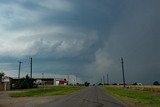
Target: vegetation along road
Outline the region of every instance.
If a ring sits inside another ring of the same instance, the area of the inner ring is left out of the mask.
[[[136,107],[160,107],[160,87],[158,86],[134,86],[130,85],[132,86],[126,86],[128,87],[124,88],[121,86],[102,86],[101,88],[108,93],[112,94],[112,95],[117,97],[124,102],[129,106]]]

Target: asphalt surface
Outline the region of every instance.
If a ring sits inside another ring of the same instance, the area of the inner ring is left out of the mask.
[[[42,104],[44,105],[40,105],[37,107],[127,107],[126,105],[121,102],[110,95],[102,91],[100,88],[96,87],[89,87],[87,88],[86,88],[77,92],[75,92],[71,94],[63,96],[57,99],[56,98],[52,100],[49,102]]]

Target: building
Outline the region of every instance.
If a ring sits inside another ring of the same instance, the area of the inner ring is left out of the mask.
[[[5,76],[2,78],[2,82],[0,82],[0,91],[6,91],[11,90],[11,84],[12,78],[7,76]]]
[[[35,86],[36,85],[45,85],[43,84],[48,85],[57,85],[55,86],[62,85],[68,85],[68,81],[64,78],[33,78]],[[2,82],[0,82],[0,91],[5,91],[13,89],[18,89],[19,87],[19,80],[23,78],[17,79],[19,78],[13,78],[6,76],[2,78]]]
[[[43,84],[48,85],[54,85],[54,78],[34,78],[36,82],[36,84],[41,85]]]
[[[58,79],[60,80],[56,80],[56,85],[68,85],[68,81],[65,79]]]
[[[68,81],[64,78],[35,78],[36,82],[36,84],[41,85],[45,84],[46,85],[57,85],[55,86],[62,85],[68,85]]]

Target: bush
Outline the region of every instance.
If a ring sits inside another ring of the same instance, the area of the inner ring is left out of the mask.
[[[84,83],[85,86],[89,86],[91,84],[87,82]]]
[[[101,83],[98,84],[99,86],[104,84]]]
[[[22,89],[33,88],[34,83],[34,79],[32,79],[27,75],[26,74],[26,78],[23,78],[19,80],[18,84],[20,89]]]
[[[152,84],[155,85],[160,85],[160,83],[157,81],[156,81]]]
[[[2,81],[2,77],[6,74],[4,72],[0,72],[0,84]]]

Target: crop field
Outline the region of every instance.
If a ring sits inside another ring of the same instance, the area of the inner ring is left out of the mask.
[[[31,89],[27,89],[17,92],[16,90],[14,93],[14,91],[11,93],[10,94],[11,97],[25,97],[40,96],[50,96],[59,95],[63,95],[71,93],[75,91],[77,91],[83,88],[84,87],[72,86],[54,86],[50,87],[40,88]]]
[[[138,107],[160,107],[160,86],[138,86],[130,85],[125,87],[127,88],[123,88],[123,86],[114,86],[110,85],[112,86],[102,86],[101,88],[105,91],[109,93],[118,98],[129,105],[135,107],[135,106]]]

